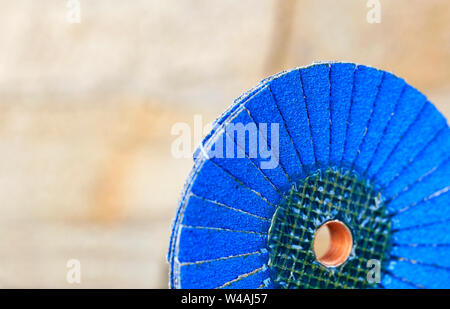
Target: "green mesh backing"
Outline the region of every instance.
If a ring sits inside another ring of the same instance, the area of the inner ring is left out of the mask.
[[[366,288],[375,287],[376,283],[368,283],[367,278],[368,269],[367,261],[374,258],[381,262],[382,268],[389,257],[391,224],[380,193],[376,192],[372,186],[349,171],[333,169],[329,169],[325,171],[319,171],[311,175],[298,184],[293,186],[277,209],[273,217],[268,237],[269,265],[274,285],[279,288]],[[316,230],[324,223],[331,220],[340,220],[350,228],[353,238],[353,249],[351,255],[344,264],[333,268],[323,266],[316,260],[313,250],[313,238]]]

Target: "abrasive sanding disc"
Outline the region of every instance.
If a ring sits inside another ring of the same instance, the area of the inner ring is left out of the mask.
[[[171,267],[170,287],[179,288],[450,288],[450,131],[446,120],[425,96],[393,74],[365,66],[348,63],[320,63],[278,74],[262,81],[259,85],[239,98],[217,121],[194,155],[194,167],[187,181],[173,227],[168,258]],[[321,226],[327,226],[330,237],[328,248],[321,257],[315,250],[315,238]]]

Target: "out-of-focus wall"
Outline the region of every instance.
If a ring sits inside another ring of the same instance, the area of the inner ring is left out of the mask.
[[[80,1],[81,23],[68,23],[67,0],[0,0],[0,216],[0,287],[167,287],[167,266],[165,260],[172,217],[192,160],[174,158],[171,152],[171,128],[176,121],[193,124],[193,114],[202,114],[204,123],[211,121],[239,95],[265,77],[281,70],[325,60],[345,60],[374,66],[396,73],[425,93],[450,118],[450,3],[445,0],[381,1],[382,18],[380,24],[368,24],[366,1],[298,0],[137,0],[125,2],[112,0]],[[82,284],[73,286],[66,282],[66,261],[73,258],[80,260],[82,268]]]

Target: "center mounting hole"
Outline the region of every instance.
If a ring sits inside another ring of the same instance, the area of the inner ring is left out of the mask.
[[[352,250],[353,238],[350,230],[343,222],[336,220],[329,221],[320,226],[315,233],[313,243],[313,248],[316,259],[323,265],[327,267],[336,267],[344,263],[348,258]]]

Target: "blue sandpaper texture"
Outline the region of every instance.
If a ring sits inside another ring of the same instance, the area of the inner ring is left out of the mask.
[[[352,169],[375,185],[382,194],[392,222],[392,242],[391,257],[379,287],[388,288],[450,288],[450,148],[450,129],[446,120],[425,96],[402,79],[390,73],[366,66],[349,63],[321,63],[302,68],[298,68],[269,77],[237,99],[232,106],[218,118],[194,155],[194,167],[187,180],[173,226],[168,258],[171,267],[170,286],[176,288],[272,288],[266,243],[272,217],[283,195],[294,184],[316,170],[331,167],[343,167]],[[231,129],[238,124],[254,126],[261,131],[268,124],[268,132],[260,146],[272,151],[278,164],[270,169],[261,168],[268,158],[252,155],[248,136],[238,140]],[[270,124],[278,124],[278,140],[272,140]],[[220,149],[222,141],[228,141],[227,147]],[[232,158],[225,158],[227,152],[233,154]]]

